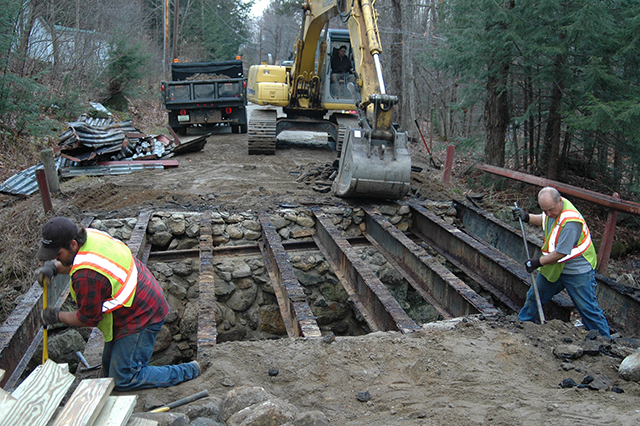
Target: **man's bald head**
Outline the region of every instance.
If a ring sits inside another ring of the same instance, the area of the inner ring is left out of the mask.
[[[539,191],[538,197],[538,201],[540,208],[544,211],[546,215],[552,218],[556,218],[561,213],[562,209],[562,199],[561,195],[558,190],[552,187],[545,187]]]

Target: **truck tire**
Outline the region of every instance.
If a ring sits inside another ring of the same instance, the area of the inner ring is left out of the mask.
[[[231,127],[232,133],[237,134],[235,133],[240,133],[240,126],[238,125],[232,125]]]
[[[240,127],[240,133],[246,134],[248,131],[248,125],[246,124],[242,124],[238,127]]]

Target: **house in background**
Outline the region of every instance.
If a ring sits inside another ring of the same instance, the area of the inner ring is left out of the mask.
[[[104,36],[94,31],[78,29],[56,25],[50,26],[40,17],[35,19],[29,38],[27,54],[30,58],[53,64],[59,70],[67,70],[81,68],[88,72],[100,70],[106,66],[109,58],[109,44]]]

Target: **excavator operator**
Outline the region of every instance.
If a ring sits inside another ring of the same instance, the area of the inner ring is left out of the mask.
[[[346,56],[347,48],[344,44],[338,49],[337,54],[333,54],[331,60],[331,68],[332,72],[331,77],[331,93],[334,98],[345,98],[347,94],[346,87],[349,82],[355,82],[355,78],[353,74],[353,67],[350,59]]]

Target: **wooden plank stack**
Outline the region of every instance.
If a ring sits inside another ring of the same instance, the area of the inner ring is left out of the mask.
[[[109,396],[115,384],[112,378],[89,379],[81,381],[63,407],[59,410],[60,403],[73,383],[75,378],[68,370],[68,366],[48,360],[42,365],[37,367],[11,394],[0,388],[0,425],[5,426],[115,426],[156,426],[158,422],[145,420],[142,424],[138,419],[130,418],[136,403],[137,395]],[[4,371],[0,369],[0,381],[4,375]],[[55,419],[51,422],[57,412]]]

